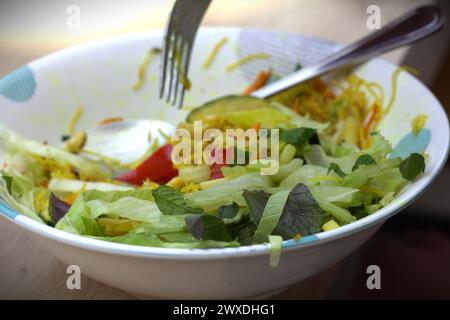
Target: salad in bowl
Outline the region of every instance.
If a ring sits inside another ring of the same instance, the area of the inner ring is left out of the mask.
[[[243,298],[267,295],[321,272],[352,252],[370,238],[384,222],[418,197],[439,173],[447,159],[449,130],[445,111],[431,92],[405,69],[377,59],[354,69],[351,74],[334,74],[299,85],[267,100],[258,99],[251,95],[261,86],[321,59],[337,49],[334,43],[292,34],[237,28],[202,28],[197,37],[187,85],[192,85],[181,111],[159,100],[157,76],[159,50],[149,50],[161,45],[163,34],[159,30],[113,38],[64,50],[32,62],[0,80],[0,102],[3,109],[0,127],[0,212],[3,226],[25,231],[66,265],[78,265],[84,275],[139,296],[166,298]]]
[[[160,138],[152,137],[152,130],[129,134],[139,121],[116,118],[102,119],[95,128],[75,129],[77,118],[83,113],[80,108],[70,120],[68,134],[61,134],[61,147],[27,139],[4,126],[0,125],[0,143],[7,151],[1,168],[0,196],[9,206],[37,221],[70,233],[116,243],[168,248],[226,248],[269,242],[273,255],[280,253],[283,240],[300,241],[302,237],[335,229],[372,214],[389,204],[404,187],[424,172],[426,156],[423,151],[406,156],[396,153],[391,144],[378,130],[379,123],[390,111],[395,100],[395,89],[388,105],[384,105],[384,92],[380,85],[351,74],[338,84],[315,78],[268,99],[253,98],[250,93],[270,79],[259,74],[256,81],[241,94],[223,96],[192,109],[170,134],[159,129]],[[123,159],[120,151],[144,135],[149,143],[138,157]],[[419,133],[426,123],[427,115],[419,115],[412,122],[413,135]],[[392,85],[396,87],[397,77],[404,69],[400,68],[393,73]]]

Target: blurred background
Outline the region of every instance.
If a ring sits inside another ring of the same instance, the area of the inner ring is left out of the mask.
[[[450,170],[449,165],[418,201],[390,220],[377,234],[374,238],[342,262],[319,275],[278,294],[275,298],[287,299],[310,298],[370,298],[450,298],[450,277],[446,275],[450,267]],[[169,0],[95,0],[38,0],[1,0],[0,5],[0,78],[27,62],[54,51],[81,43],[131,32],[163,28],[172,4]],[[214,0],[208,11],[203,24],[207,26],[237,26],[285,31],[324,38],[343,43],[348,43],[370,32],[366,23],[368,16],[367,9],[369,5],[378,5],[381,10],[381,22],[384,23],[414,7],[426,4],[436,4],[442,7],[446,15],[450,18],[450,1],[426,0]],[[106,286],[85,278],[82,291],[68,291],[65,285],[65,266],[42,250],[21,230],[0,220],[0,298],[36,299],[43,298],[133,298],[123,292]],[[400,65],[408,65],[420,71],[419,78],[429,86],[448,111],[450,111],[450,29],[447,25],[443,31],[413,47],[404,48],[388,54],[386,58]],[[373,264],[380,266],[382,273],[382,290],[368,290],[366,286],[366,267]],[[68,26],[68,18],[74,9],[80,11],[80,28]]]

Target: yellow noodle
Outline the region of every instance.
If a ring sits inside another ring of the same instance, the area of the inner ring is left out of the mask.
[[[229,41],[228,37],[225,37],[219,41],[214,47],[209,56],[205,62],[203,66],[204,70],[205,69],[209,68],[212,63],[217,55],[221,47],[222,47]]]

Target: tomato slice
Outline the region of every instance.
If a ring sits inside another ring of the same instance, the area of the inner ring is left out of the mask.
[[[228,165],[227,162],[228,159],[232,159],[233,157],[233,150],[234,149],[230,148],[228,149],[224,149],[218,150],[218,152],[222,152],[223,159],[222,164],[214,163],[211,167],[211,172],[210,179],[208,180],[213,180],[222,178],[224,177],[221,171],[221,168]],[[216,149],[212,150],[212,155],[214,158]]]
[[[174,168],[171,160],[172,146],[171,144],[167,144],[161,147],[135,169],[128,172],[116,178],[117,180],[136,185],[142,185],[143,181],[150,180],[163,185],[178,175],[178,171]]]

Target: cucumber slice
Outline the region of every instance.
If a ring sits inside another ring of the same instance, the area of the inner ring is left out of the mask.
[[[269,102],[265,100],[250,96],[229,95],[229,96],[222,97],[208,102],[190,112],[187,117],[187,122],[194,123],[192,122],[201,120],[210,115],[224,115],[230,113],[241,111],[245,111],[266,108],[271,107]]]

